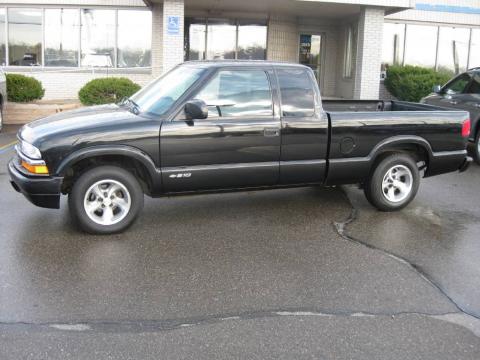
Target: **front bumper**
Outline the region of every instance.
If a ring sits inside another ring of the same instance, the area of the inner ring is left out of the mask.
[[[21,193],[33,204],[40,207],[57,209],[60,208],[60,204],[61,186],[63,178],[61,177],[52,177],[44,176],[33,177],[25,175],[17,167],[15,159],[12,159],[8,165],[8,169],[11,181],[10,181],[13,187],[16,191]]]

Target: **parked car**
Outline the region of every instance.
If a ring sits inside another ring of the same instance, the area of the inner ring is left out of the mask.
[[[0,69],[0,131],[2,130],[3,124],[3,119],[4,109],[7,99],[7,94],[6,77],[4,72]]]
[[[403,208],[415,197],[422,175],[429,176],[466,169],[472,159],[467,157],[466,146],[470,128],[468,112],[447,110],[428,105],[393,101],[322,101],[313,71],[303,65],[266,62],[190,62],[179,66],[118,105],[106,105],[60,113],[24,126],[18,133],[17,155],[10,162],[8,167],[13,187],[24,194],[34,205],[50,208],[59,208],[61,194],[67,194],[71,215],[86,232],[103,234],[121,231],[128,227],[141,211],[145,194],[154,197],[196,193],[313,185],[363,184],[367,199],[381,211],[391,211]]]
[[[468,111],[470,113],[471,125],[471,133],[468,140],[473,144],[473,155],[477,163],[480,163],[480,74],[480,68],[473,68],[455,77],[442,87],[439,85],[434,86],[433,93],[422,99],[421,103],[436,105],[455,109]]]

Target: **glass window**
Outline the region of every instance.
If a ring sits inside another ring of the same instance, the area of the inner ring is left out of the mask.
[[[451,82],[447,84],[443,90],[446,94],[450,94],[450,95],[462,93],[464,90],[466,86],[470,81],[471,77],[469,74],[465,73],[459,76],[451,81]]]
[[[3,66],[6,64],[6,48],[5,29],[5,19],[6,11],[4,8],[0,8],[0,65]]]
[[[355,40],[355,36],[353,26],[347,26],[345,34],[345,39],[344,58],[343,77],[347,78],[351,78],[353,73],[353,62],[354,54]]]
[[[260,70],[239,70],[229,71],[223,70],[218,72],[210,82],[197,94],[196,98],[203,100],[209,107],[209,116],[237,117],[240,116],[273,116],[272,100],[270,86],[266,73]]]
[[[439,32],[439,37],[437,63],[437,70],[446,70],[453,71],[458,74],[465,71],[467,67],[468,57],[468,47],[470,35],[470,30],[465,28],[458,28],[440,27]]]
[[[226,20],[209,19],[207,27],[207,59],[235,59],[236,37],[236,25]]]
[[[282,109],[282,115],[286,117],[300,117],[313,116],[315,107],[314,94],[314,90],[312,86],[312,82],[307,72],[301,69],[279,69],[277,72],[281,93]]]
[[[206,20],[204,19],[187,18],[185,21],[185,40],[186,52],[185,59],[190,60],[205,60],[205,44],[206,32]]]
[[[81,9],[81,65],[92,67],[110,67],[114,65],[115,31],[115,10]],[[134,28],[131,32],[135,33]]]
[[[34,65],[40,65],[42,61],[42,10],[38,9],[22,8],[8,8],[9,54],[9,65],[16,65],[27,66]]]
[[[245,22],[240,22],[238,29],[238,36],[237,59],[262,60],[266,58],[267,27],[264,25]]]
[[[437,34],[438,28],[434,26],[414,25],[408,24],[406,30],[405,57],[404,64],[433,68],[435,67],[437,40]]]
[[[184,65],[177,67],[151,83],[132,96],[131,98],[138,106],[140,111],[152,114],[158,116],[162,115],[167,112],[170,108],[201,75],[204,69]]]
[[[467,92],[473,94],[480,94],[480,74],[477,73],[473,75],[473,79],[469,88]]]
[[[469,65],[470,68],[475,67],[480,67],[480,29],[472,29],[470,54]]]
[[[118,67],[147,67],[151,65],[151,29],[152,23],[150,11],[122,10],[118,10],[118,44],[117,57]]]
[[[79,30],[80,32],[79,19],[79,11],[75,9],[45,9],[45,66],[78,66]]]
[[[383,64],[387,64],[392,65],[402,64],[403,60],[404,41],[405,33],[405,24],[384,23],[383,32],[383,37],[382,60]]]

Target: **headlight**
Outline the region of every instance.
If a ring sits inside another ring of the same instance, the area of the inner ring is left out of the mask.
[[[41,154],[39,149],[32,145],[24,141],[21,141],[21,152],[26,156],[32,159],[41,159]]]

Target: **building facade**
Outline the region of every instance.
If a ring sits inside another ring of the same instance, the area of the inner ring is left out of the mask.
[[[407,64],[424,66],[455,73],[480,65],[480,0],[244,0],[240,2],[233,0],[9,0],[0,3],[0,61],[5,71],[25,74],[40,79],[46,90],[45,99],[75,99],[81,86],[91,79],[98,77],[119,76],[128,77],[142,86],[184,60],[215,59],[248,59],[299,62],[310,66],[314,71],[324,96],[340,98],[372,99],[381,96],[381,73],[386,67],[393,64]]]

